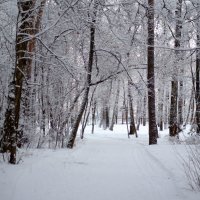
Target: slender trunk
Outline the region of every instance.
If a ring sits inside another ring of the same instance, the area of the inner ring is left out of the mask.
[[[143,126],[146,126],[146,119],[147,121],[146,117],[147,119],[146,114],[146,93],[143,99],[143,111],[142,115],[143,114],[142,118],[143,120],[142,119]]]
[[[185,121],[183,125],[184,127],[188,124],[190,113],[191,115],[191,110],[192,104],[194,100],[194,91],[192,88],[190,99],[187,113]]]
[[[130,128],[129,135],[133,135],[135,134],[137,138],[137,131],[135,125],[135,120],[133,106],[132,100],[133,102],[131,91],[131,86],[129,81],[128,83],[128,94],[129,104],[130,120]]]
[[[159,91],[159,96],[158,111],[158,122],[160,131],[163,131],[163,110],[164,106],[163,101],[164,90],[162,87]]]
[[[183,124],[183,109],[184,105],[182,104],[184,104],[183,93],[183,80],[180,80],[179,83],[179,93],[178,97],[179,95],[178,100],[178,124],[181,125]],[[183,70],[181,70],[181,72],[180,76],[183,77]]]
[[[88,102],[85,110],[85,113],[83,119],[82,127],[81,132],[81,139],[85,138],[84,137],[84,134],[85,128],[87,124],[89,118],[90,112],[92,105],[93,100],[96,89],[96,87],[95,87],[92,93],[92,95],[90,101],[89,107],[87,110],[88,104]]]
[[[115,100],[114,104],[112,117],[110,125],[109,130],[113,131],[114,124],[116,123],[117,108],[118,108],[119,94],[120,90],[119,89],[119,83],[118,81],[117,91]]]
[[[179,128],[178,122],[178,118],[177,120],[178,114],[178,101],[177,103],[178,97],[178,79],[177,81],[178,73],[178,66],[177,66],[180,59],[180,53],[178,50],[179,47],[180,49],[181,33],[182,25],[181,16],[182,4],[182,0],[177,0],[177,5],[175,13],[176,17],[176,23],[175,38],[175,42],[174,46],[177,50],[175,52],[175,67],[174,67],[171,85],[171,103],[170,108],[169,133],[170,136],[174,136],[178,135],[178,126]]]
[[[77,133],[78,128],[87,103],[89,94],[91,81],[92,71],[93,61],[94,57],[95,43],[95,27],[96,17],[97,13],[98,1],[95,1],[92,16],[93,17],[92,22],[90,28],[90,43],[89,58],[87,70],[87,76],[86,81],[84,94],[82,102],[80,106],[80,109],[78,114],[75,120],[71,133],[70,137],[67,144],[67,148],[73,148],[75,140]]]
[[[46,110],[44,104],[44,94],[45,96],[44,89],[44,83],[45,85],[44,80],[44,66],[41,67],[42,71],[41,77],[42,81],[41,96],[41,112],[42,110],[41,115],[42,113],[41,120],[41,126],[43,134],[43,138],[46,134],[46,130],[44,129],[46,129],[45,125],[46,115]]]
[[[96,100],[93,100],[92,113],[92,131],[91,131],[93,135],[94,131],[95,119],[96,107],[96,103],[97,105]]]
[[[102,120],[103,128],[105,131],[109,126],[109,110],[108,105],[104,105],[103,109],[102,118],[103,122]],[[107,102],[104,102],[104,104],[107,104]]]
[[[61,123],[59,131],[59,134],[63,134],[65,128],[68,123],[69,125],[69,120],[71,116],[73,110],[76,104],[76,103],[78,100],[81,94],[84,90],[83,88],[79,93],[77,93],[73,100],[73,101],[70,107],[68,113],[67,111],[67,115],[64,121]]]
[[[196,95],[195,93],[196,101],[196,120],[197,128],[197,132],[200,136],[200,49],[196,49]],[[196,44],[197,48],[200,48],[200,20],[198,17],[197,22],[197,27],[196,25],[197,29],[197,40]],[[198,11],[200,11],[200,3],[197,3],[197,5]],[[198,12],[199,14],[200,12]]]
[[[136,116],[137,128],[135,129],[139,130],[140,123],[141,115],[141,103],[138,99],[137,104]]]
[[[148,44],[148,68],[147,72],[148,90],[148,106],[149,126],[149,145],[156,144],[157,144],[157,142],[158,132],[156,123],[155,102],[155,91],[154,68],[154,0],[148,0]]]
[[[168,116],[169,108],[169,93],[168,89],[169,91],[168,86],[166,89],[165,87],[164,96],[164,109],[163,113],[164,123],[164,129],[168,129],[168,118],[169,114]]]

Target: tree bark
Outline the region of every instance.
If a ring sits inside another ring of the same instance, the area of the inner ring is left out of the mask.
[[[178,118],[177,120],[178,114],[178,107],[177,109],[178,103],[178,79],[177,81],[178,73],[178,66],[177,66],[180,59],[180,53],[178,50],[179,46],[180,48],[181,34],[182,25],[181,16],[182,4],[182,0],[177,0],[177,4],[175,13],[176,21],[175,39],[175,43],[174,46],[177,50],[175,52],[175,66],[173,70],[174,71],[173,74],[171,84],[171,100],[169,122],[169,135],[174,137],[174,136],[178,135],[178,131],[177,133],[178,127]]]
[[[196,23],[197,31],[197,36],[196,47],[197,45],[196,54],[196,95],[195,93],[196,101],[196,118],[197,130],[197,134],[199,134],[200,136],[200,48],[199,50],[200,46],[200,19],[199,16]],[[197,4],[197,13],[200,14],[200,4],[198,1]]]
[[[19,125],[20,109],[20,105],[22,93],[22,88],[24,79],[27,71],[27,67],[29,66],[27,57],[29,53],[30,40],[27,39],[27,34],[29,35],[33,28],[33,20],[32,16],[35,5],[35,1],[18,1],[18,24],[20,21],[20,25],[21,26],[17,27],[16,36],[16,57],[15,70],[13,76],[13,81],[10,83],[8,99],[8,106],[5,114],[5,118],[3,130],[3,137],[2,144],[4,151],[10,152],[10,158],[9,162],[12,164],[16,164],[16,158],[17,136],[19,133],[18,127]]]
[[[89,58],[87,70],[87,75],[85,87],[82,103],[81,103],[79,112],[75,120],[72,131],[71,132],[70,137],[67,144],[67,148],[73,148],[79,125],[83,114],[88,100],[88,96],[89,94],[91,81],[92,73],[93,62],[94,58],[95,44],[95,25],[97,12],[98,2],[99,1],[95,0],[93,9],[91,26],[90,27],[90,41]]]
[[[164,106],[163,101],[164,92],[164,88],[160,88],[159,91],[159,96],[158,111],[158,122],[160,131],[163,131],[163,110]]]
[[[94,99],[92,105],[93,103],[92,108],[92,129],[91,133],[93,134],[94,132],[95,120],[96,116],[95,118],[96,112],[96,108],[97,106],[96,99]]]
[[[149,126],[149,145],[156,144],[157,144],[158,131],[157,129],[156,120],[155,101],[155,89],[154,70],[154,0],[148,0],[148,44],[148,56],[147,60],[148,68],[147,72],[148,90],[148,106]]]
[[[143,99],[143,107],[142,120],[143,126],[146,126],[146,92]]]

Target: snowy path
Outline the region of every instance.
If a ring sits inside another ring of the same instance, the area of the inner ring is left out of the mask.
[[[33,155],[29,158],[25,157],[25,162],[20,165],[14,166],[0,166],[0,199],[3,200],[148,200],[195,200],[199,199],[199,193],[191,192],[188,188],[187,183],[182,170],[178,170],[181,164],[177,161],[177,157],[172,155],[174,152],[170,145],[161,145],[151,146],[145,145],[145,139],[128,139],[123,135],[118,135],[111,134],[108,136],[105,134],[97,134],[95,135],[88,135],[84,141],[78,143],[74,150],[42,150],[34,151]]]

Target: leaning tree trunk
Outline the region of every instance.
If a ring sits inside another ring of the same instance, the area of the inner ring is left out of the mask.
[[[95,0],[94,5],[92,16],[92,22],[90,28],[90,43],[89,58],[87,70],[87,75],[85,87],[83,98],[82,102],[80,106],[80,109],[76,118],[71,132],[70,137],[67,144],[67,148],[73,148],[79,125],[82,117],[88,100],[88,96],[89,94],[91,81],[92,71],[93,61],[94,57],[95,45],[95,25],[97,12],[98,2],[99,1]]]
[[[156,144],[157,144],[157,142],[158,132],[156,123],[155,96],[155,89],[154,70],[154,0],[148,0],[148,44],[148,56],[147,60],[148,64],[147,74],[148,88],[148,106],[149,126],[149,145]]]
[[[176,11],[175,16],[176,14],[176,22],[175,39],[175,43],[174,45],[176,50],[175,53],[175,68],[172,70],[174,71],[172,76],[171,87],[171,103],[170,107],[169,126],[169,135],[171,136],[175,136],[179,133],[177,131],[178,129],[178,123],[177,118],[178,112],[177,108],[178,104],[178,82],[177,78],[178,74],[178,65],[177,67],[180,57],[180,53],[178,50],[178,48],[180,48],[181,35],[182,23],[181,18],[182,0],[177,0],[177,4]]]
[[[89,108],[88,105],[88,101],[87,103],[83,119],[81,133],[81,139],[85,138],[84,137],[84,132],[89,118],[91,107],[92,109],[93,100],[94,96],[97,86],[96,86],[93,91],[91,97],[89,105]],[[88,106],[88,110],[87,108]]]

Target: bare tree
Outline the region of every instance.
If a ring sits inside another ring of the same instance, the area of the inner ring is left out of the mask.
[[[71,132],[70,137],[67,144],[67,148],[73,148],[79,125],[83,114],[86,107],[87,102],[90,89],[91,80],[92,74],[92,70],[94,57],[95,45],[95,33],[96,27],[95,27],[97,12],[98,5],[98,1],[96,0],[94,1],[93,10],[90,17],[92,18],[92,19],[90,27],[90,43],[89,56],[87,70],[87,75],[85,84],[85,88],[83,96],[83,99],[80,106],[80,109],[74,123],[74,125]]]
[[[169,126],[169,135],[172,136],[176,136],[178,133],[179,126],[177,116],[178,118],[178,107],[177,109],[178,103],[178,66],[177,66],[180,59],[180,53],[178,50],[179,47],[180,49],[181,35],[182,23],[181,16],[182,4],[182,0],[177,0],[177,4],[175,14],[176,23],[175,36],[175,41],[174,46],[177,50],[175,52],[175,65],[173,71],[172,79],[171,84],[171,103],[170,107]]]
[[[16,60],[15,67],[13,75],[13,80],[10,82],[8,96],[8,106],[6,111],[5,116],[3,131],[3,137],[1,143],[2,148],[4,152],[10,152],[10,158],[9,162],[12,164],[16,164],[16,149],[18,141],[20,134],[19,127],[19,123],[21,107],[22,96],[24,92],[23,87],[25,80],[27,83],[27,78],[29,73],[31,69],[31,61],[33,52],[35,48],[35,39],[30,38],[36,33],[35,30],[36,26],[39,26],[39,22],[36,20],[40,20],[39,17],[35,17],[35,10],[36,0],[28,0],[26,1],[18,0],[17,4],[18,6],[18,17],[17,24],[18,24],[16,32]],[[46,1],[42,1],[42,8],[44,5]],[[41,18],[41,13],[38,14]]]
[[[148,89],[148,106],[149,126],[149,145],[156,144],[157,144],[158,130],[157,131],[156,119],[155,100],[155,88],[154,62],[154,0],[148,0],[148,51],[148,55],[147,59],[148,65],[147,73]]]

